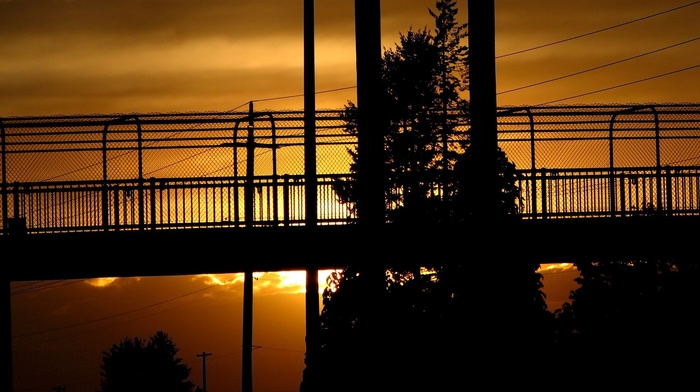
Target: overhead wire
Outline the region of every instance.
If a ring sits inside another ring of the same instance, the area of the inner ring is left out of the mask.
[[[595,94],[601,92],[606,91],[639,83],[678,73],[686,71],[700,67],[700,63],[689,67],[688,67],[660,74],[645,78],[600,89],[592,91],[563,98],[552,100],[535,105],[535,106],[539,106],[563,101],[584,96]]]
[[[87,279],[79,279],[75,280],[52,280],[48,281],[44,280],[27,282],[23,284],[13,284],[11,288],[11,295],[18,295],[27,294],[39,291],[43,291],[59,287],[61,287],[78,283],[85,281]]]
[[[153,303],[140,307],[107,316],[89,320],[82,322],[40,331],[22,334],[13,336],[13,338],[21,338],[44,334],[68,329],[77,327],[96,323],[102,321],[111,319],[129,314],[158,306],[202,292],[209,290],[218,286],[213,285],[200,289],[158,302]]]
[[[700,3],[700,1],[696,1],[639,18],[575,36],[541,45],[509,53],[504,55],[496,56],[497,59],[528,52],[581,38],[617,28],[689,7]],[[508,93],[525,89],[579,75],[611,66],[659,52],[698,40],[700,37],[696,37],[691,39],[648,52],[627,58],[558,77],[495,93],[498,95]],[[674,74],[690,70],[699,67],[696,65],[680,69],[625,83],[567,97],[548,101],[534,106],[539,106],[568,100],[615,89],[647,81]]]
[[[21,338],[50,333],[87,325],[119,317],[140,311],[152,308],[181,299],[190,296],[219,287],[221,287],[216,285],[206,287],[157,302],[136,308],[106,316],[78,323],[63,326],[51,329],[18,335],[13,336],[13,338]],[[60,281],[57,282],[64,282],[64,284],[56,285],[52,287],[59,287],[84,281],[89,279],[80,279],[66,282]],[[150,317],[175,308],[170,308],[158,312],[152,313],[143,317]],[[220,290],[214,294],[217,294],[223,292],[231,287],[226,287],[228,288]],[[48,284],[50,284],[57,281],[39,281]],[[242,283],[234,284],[233,287],[238,287],[242,285]],[[23,294],[22,292],[18,293],[13,292],[12,295],[19,294]],[[275,280],[269,279],[261,279],[264,280]],[[226,283],[232,282],[231,280]],[[30,285],[31,283],[26,284]]]
[[[516,51],[501,55],[497,55],[495,59],[498,59],[524,53],[543,48],[566,42],[589,36],[624,26],[672,12],[700,3],[700,1],[695,1],[680,6],[632,20],[607,27],[586,33],[570,37],[552,42],[521,50]]]
[[[533,87],[552,82],[575,76],[590,72],[607,67],[629,61],[646,56],[666,50],[696,41],[700,39],[700,37],[697,37],[678,43],[654,50],[630,57],[583,70],[562,76],[531,84],[498,92],[497,95],[508,93],[524,89]]]

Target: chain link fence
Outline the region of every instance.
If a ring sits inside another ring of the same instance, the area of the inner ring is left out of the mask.
[[[175,113],[0,118],[3,233],[12,225],[21,224],[36,232],[171,227],[188,227],[263,224],[305,224],[306,149],[314,148],[319,223],[345,223],[354,218],[351,207],[341,205],[332,189],[333,179],[350,177],[351,158],[348,150],[358,145],[356,136],[346,132],[342,110],[317,111],[313,135],[307,136],[303,111],[255,112],[252,105],[247,112]],[[635,106],[613,105],[510,107],[498,107],[498,143],[518,170],[523,202],[522,215],[530,218],[600,216],[650,213],[672,210],[686,214],[698,214],[700,150],[700,104],[652,104]],[[469,131],[469,120],[455,112],[448,115],[457,126],[451,139],[462,140]]]

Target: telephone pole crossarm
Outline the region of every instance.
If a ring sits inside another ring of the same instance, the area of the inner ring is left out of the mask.
[[[208,353],[203,351],[201,354],[196,354],[197,357],[202,357],[202,364],[203,362],[202,369],[202,391],[205,392],[207,391],[206,384],[206,357],[214,354]]]

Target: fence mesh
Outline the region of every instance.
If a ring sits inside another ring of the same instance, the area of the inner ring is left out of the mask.
[[[342,110],[317,111],[312,134],[308,135],[303,111],[199,113],[183,113],[0,118],[3,198],[2,215],[4,229],[9,216],[26,218],[35,230],[87,229],[98,227],[143,228],[145,224],[166,227],[236,225],[252,221],[265,224],[303,224],[305,216],[306,151],[314,156],[318,197],[317,212],[325,223],[339,223],[353,218],[353,209],[340,203],[333,190],[333,179],[350,176],[351,155],[347,152],[357,146],[357,136],[347,132]],[[700,212],[700,104],[502,107],[497,112],[497,142],[520,173],[524,215],[528,217],[587,217],[606,216],[620,212],[636,214],[675,210],[685,214]],[[470,131],[468,118],[458,112],[435,114],[457,125],[445,145],[458,150]]]
[[[4,182],[86,181],[107,179],[228,177],[248,175],[250,165],[254,175],[304,174],[304,113],[298,111],[280,112],[253,112],[105,115],[65,117],[29,117],[0,119],[2,130],[2,170]],[[700,104],[667,104],[640,106],[555,106],[498,108],[498,143],[519,170],[549,168],[608,168],[672,166],[692,166],[700,163]],[[345,133],[341,110],[317,112],[315,125],[316,173],[321,174],[349,173],[350,158],[347,149],[357,145],[356,137]],[[468,132],[468,118],[458,118],[457,133]]]

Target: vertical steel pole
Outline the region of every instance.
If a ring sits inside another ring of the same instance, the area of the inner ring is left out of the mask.
[[[305,189],[306,225],[316,225],[317,217],[316,140],[315,130],[316,112],[315,89],[315,61],[314,38],[314,0],[304,0],[304,147],[305,169],[305,180],[306,184]]]
[[[306,224],[310,229],[317,225],[317,192],[316,161],[316,128],[315,124],[316,118],[315,83],[315,19],[314,0],[304,0],[304,128],[305,186],[305,218]],[[319,346],[319,317],[318,270],[314,259],[306,268],[305,320],[306,338],[305,337],[306,350],[305,363],[306,367],[316,369]],[[313,386],[310,390],[317,390]]]
[[[252,345],[253,323],[253,278],[252,271],[248,270],[244,274],[243,322],[242,339],[242,385],[241,392],[253,392],[252,369]]]
[[[470,92],[471,142],[478,176],[475,180],[476,196],[475,205],[471,206],[474,212],[475,224],[479,229],[481,237],[491,237],[495,235],[492,230],[498,201],[500,197],[497,187],[497,136],[495,74],[495,19],[494,0],[467,0],[468,8],[469,76]],[[497,321],[496,304],[508,297],[504,293],[512,283],[504,282],[511,274],[503,268],[498,288],[486,280],[473,279],[463,286],[464,298],[461,302],[462,311],[480,315],[455,342],[457,352],[466,352],[474,358],[479,358],[473,372],[475,381],[492,372],[497,367],[495,358],[506,359],[501,357],[507,345],[497,340],[502,336],[498,331],[502,324]],[[495,260],[499,259],[498,251],[489,247],[489,241],[475,241],[471,255],[488,254]],[[486,268],[478,263],[474,263],[468,270],[474,276],[484,276]],[[494,343],[487,348],[474,344],[474,335]],[[467,365],[464,360],[457,360],[452,371],[457,373]],[[486,291],[490,300],[485,302],[481,297]]]
[[[381,45],[381,9],[379,0],[355,0],[355,25],[356,43],[357,101],[358,152],[358,173],[357,184],[359,189],[358,208],[358,218],[360,224],[372,226],[384,224],[383,153],[384,146],[381,97],[383,97],[381,69],[382,60]]]
[[[253,275],[252,270],[246,270],[244,274],[243,310],[242,353],[242,392],[253,392],[252,371],[252,345],[253,323]],[[247,156],[246,175],[246,181],[244,195],[244,205],[246,228],[253,228],[254,202],[254,153],[255,147],[253,121],[253,102],[249,101],[249,114],[247,144],[246,152]]]
[[[383,90],[382,75],[381,20],[380,0],[355,0],[356,69],[357,77],[357,105],[358,169],[356,183],[358,191],[357,207],[358,213],[358,226],[361,230],[358,240],[370,244],[374,239],[373,235],[385,224],[384,182],[383,157],[385,125],[382,114],[382,97],[386,94]],[[382,321],[385,289],[386,289],[384,260],[379,260],[372,254],[374,246],[365,246],[366,253],[358,255],[359,260],[372,261],[360,267],[367,280],[363,293],[357,301],[361,303],[366,321],[368,335],[360,349],[365,350],[369,353],[366,368],[369,372],[364,376],[371,380],[378,380],[375,389],[386,389],[386,377],[380,370],[382,366],[380,357],[370,353],[385,342],[385,325]]]
[[[478,180],[482,183],[477,185],[482,191],[477,193],[479,205],[474,210],[481,214],[480,218],[490,218],[496,210],[496,204],[500,196],[497,187],[498,172],[496,155],[498,146],[497,135],[497,117],[495,54],[495,11],[494,0],[469,0],[468,5],[468,22],[469,30],[468,39],[470,52],[469,58],[470,110],[471,114],[472,144],[477,164],[479,168],[478,172],[482,174]]]

